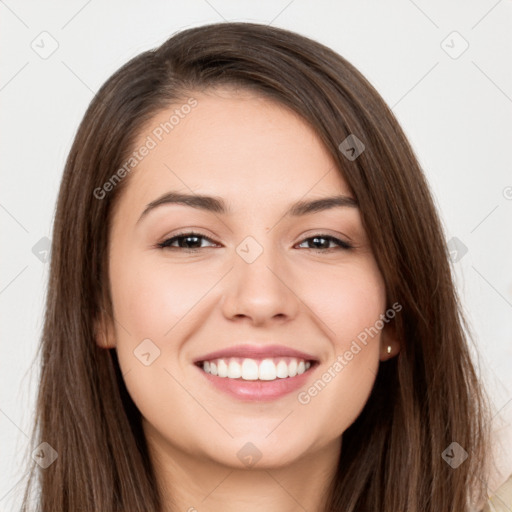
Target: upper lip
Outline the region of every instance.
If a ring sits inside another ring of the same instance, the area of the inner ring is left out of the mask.
[[[293,357],[310,361],[318,361],[313,355],[282,345],[265,345],[243,344],[215,351],[194,359],[194,363],[229,357],[252,358],[264,358],[287,357]]]

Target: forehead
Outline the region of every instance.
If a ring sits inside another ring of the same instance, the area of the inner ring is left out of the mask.
[[[196,192],[224,197],[237,209],[261,208],[265,204],[289,203],[290,199],[338,193],[350,195],[350,190],[337,169],[335,162],[314,131],[299,115],[277,102],[248,91],[235,91],[228,89],[218,89],[207,92],[197,92],[159,112],[145,126],[139,135],[134,149],[152,146],[130,175],[124,195],[131,204],[147,203],[168,190],[178,190],[190,193]]]

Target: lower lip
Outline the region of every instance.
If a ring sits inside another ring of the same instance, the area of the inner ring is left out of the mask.
[[[270,381],[266,381],[258,380],[250,381],[239,379],[233,379],[226,377],[218,377],[205,372],[203,369],[196,365],[198,369],[210,383],[218,389],[240,400],[257,401],[269,401],[274,400],[293,392],[304,386],[317,365],[312,363],[311,367],[302,374],[282,379],[280,378]]]

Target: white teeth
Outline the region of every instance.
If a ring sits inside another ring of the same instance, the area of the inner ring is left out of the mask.
[[[260,362],[258,377],[259,375],[259,380],[275,380],[277,372],[276,366],[272,359],[265,359]]]
[[[280,358],[268,358],[261,360],[246,358],[236,358],[218,359],[203,362],[203,370],[207,373],[221,377],[235,379],[241,378],[244,380],[256,380],[269,381],[291,377],[302,374],[311,367],[311,362],[300,359],[288,357],[282,357]]]
[[[228,375],[228,367],[225,361],[219,358],[217,366],[218,376],[221,377],[227,377]]]
[[[232,359],[229,363],[228,368],[227,377],[235,379],[235,378],[239,378],[242,376],[241,367],[239,363]]]
[[[276,368],[276,371],[277,377],[282,378],[287,378],[288,376],[288,366],[285,361],[281,360],[278,364]]]
[[[292,360],[288,366],[288,370],[290,378],[291,377],[293,377],[297,375],[297,368],[298,364],[296,360]]]
[[[243,360],[241,367],[241,377],[245,380],[258,380],[258,365],[256,361],[251,359],[246,359]]]

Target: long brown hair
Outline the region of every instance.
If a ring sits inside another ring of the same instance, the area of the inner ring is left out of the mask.
[[[123,165],[144,125],[157,113],[197,91],[224,85],[246,88],[286,105],[308,122],[326,146],[359,204],[364,225],[385,283],[388,303],[398,302],[404,308],[394,321],[401,348],[399,355],[381,364],[372,393],[357,420],[343,434],[343,450],[325,510],[349,512],[469,512],[471,500],[480,504],[486,499],[489,406],[467,344],[471,339],[454,286],[444,234],[422,170],[394,115],[373,87],[347,60],[315,41],[286,30],[250,23],[218,23],[180,31],[156,49],[136,56],[109,78],[93,99],[79,127],[64,170],[55,217],[44,328],[40,346],[41,372],[32,447],[46,441],[59,455],[46,470],[33,463],[22,509],[26,511],[36,475],[39,485],[37,503],[40,511],[160,511],[162,506],[140,421],[140,414],[125,388],[114,349],[101,349],[95,342],[94,322],[102,315],[112,316],[107,260],[109,229],[114,204],[131,177],[127,176],[100,198],[97,192]],[[353,133],[366,147],[356,159],[347,158],[338,146]],[[469,455],[456,469],[442,455],[454,441]]]

